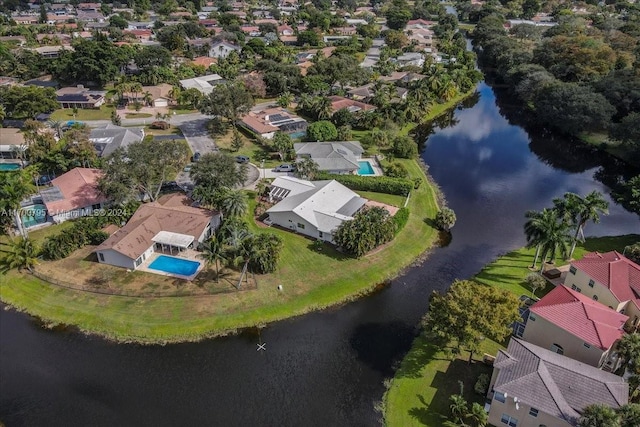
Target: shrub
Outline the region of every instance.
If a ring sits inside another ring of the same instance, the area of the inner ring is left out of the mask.
[[[384,177],[373,177],[354,175],[337,175],[325,173],[320,173],[317,177],[318,180],[327,180],[334,179],[349,188],[355,191],[368,191],[405,196],[410,192],[414,185],[412,181],[400,178]]]
[[[405,167],[401,164],[397,162],[394,162],[385,168],[385,175],[396,178],[407,178],[409,174]]]
[[[338,136],[338,132],[336,126],[329,121],[318,121],[308,126],[307,131],[307,141],[331,141],[336,140]]]
[[[422,183],[422,178],[416,178],[413,180],[414,184],[414,189],[419,189]]]
[[[484,373],[480,374],[474,386],[474,390],[477,394],[484,395],[487,393],[490,380],[490,376],[488,374]]]
[[[76,250],[88,245],[98,245],[105,241],[110,235],[100,230],[101,224],[98,217],[92,217],[90,218],[82,218],[74,221],[73,226],[55,235],[50,236],[45,239],[42,249],[42,253],[45,258],[51,260],[59,260],[67,257]]]
[[[411,137],[405,136],[399,136],[394,139],[393,144],[393,152],[396,157],[403,158],[413,158],[417,157],[418,153],[418,149],[417,144]]]
[[[435,221],[437,228],[443,231],[448,232],[455,224],[456,220],[456,216],[453,210],[449,208],[444,207],[436,214]]]
[[[160,129],[165,130],[170,128],[170,124],[164,121],[155,121],[151,123],[150,128],[153,129]]]
[[[403,229],[407,222],[408,222],[409,216],[409,209],[405,207],[404,207],[400,209],[399,209],[397,213],[393,216],[393,220],[396,226],[396,234]]]

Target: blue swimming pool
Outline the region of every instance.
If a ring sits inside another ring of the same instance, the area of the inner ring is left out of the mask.
[[[200,265],[199,262],[163,255],[161,255],[151,263],[148,268],[168,273],[186,276],[192,276],[198,269]]]
[[[37,204],[23,208],[21,215],[21,220],[24,227],[28,228],[46,222],[47,214],[46,206],[42,204]]]
[[[359,166],[358,175],[375,175],[375,173],[371,164],[367,161],[360,161],[358,162]]]
[[[0,171],[14,171],[20,169],[20,164],[14,163],[0,163]]]

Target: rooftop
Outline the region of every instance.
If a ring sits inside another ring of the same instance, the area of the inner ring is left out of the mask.
[[[621,302],[635,300],[640,296],[640,267],[636,264],[616,251],[604,253],[594,252],[586,254],[581,260],[573,261],[571,265],[584,272],[590,277],[610,289],[611,293]]]
[[[102,195],[98,189],[98,181],[102,174],[101,169],[85,168],[74,168],[51,181],[52,187],[42,189],[40,193],[44,203],[51,216],[54,215],[82,208],[107,201],[106,197]]]

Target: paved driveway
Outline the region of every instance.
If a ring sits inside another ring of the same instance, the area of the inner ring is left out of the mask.
[[[181,130],[193,153],[199,152],[202,154],[213,152],[217,150],[214,140],[210,137],[206,127],[209,120],[208,118],[199,118],[199,119],[188,121],[184,121],[178,125]]]

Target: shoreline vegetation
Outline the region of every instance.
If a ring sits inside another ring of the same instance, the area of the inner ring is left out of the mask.
[[[243,329],[262,327],[266,324],[353,301],[373,292],[411,267],[424,260],[437,240],[438,232],[424,220],[434,218],[443,199],[436,185],[430,177],[422,160],[418,159],[397,159],[408,171],[411,179],[422,178],[423,184],[411,193],[408,204],[410,215],[408,223],[392,242],[360,259],[350,258],[325,245],[321,251],[310,250],[311,240],[276,228],[269,229],[284,239],[285,245],[278,269],[274,274],[257,275],[258,289],[230,294],[155,298],[140,298],[97,294],[65,289],[42,281],[31,275],[11,271],[0,278],[0,300],[8,306],[37,318],[47,327],[67,325],[87,334],[94,334],[113,341],[146,344],[159,344],[194,341],[235,333]],[[444,113],[475,92],[474,89],[434,108],[422,122],[430,121]],[[250,228],[254,233],[262,230],[251,217]],[[402,132],[409,133],[418,123],[403,127]],[[279,293],[277,285],[282,285],[285,289]]]
[[[483,353],[495,356],[498,350],[506,347],[506,343],[501,343],[486,339],[481,343],[480,351],[474,354],[472,364],[467,363],[468,353],[464,352],[452,359],[446,348],[440,347],[430,342],[423,330],[414,341],[409,351],[402,360],[383,398],[383,411],[386,427],[422,426],[435,427],[443,425],[449,414],[450,396],[460,393],[460,381],[463,385],[463,395],[470,404],[476,402],[483,405],[485,396],[474,393],[474,386],[479,375],[485,373],[491,376],[491,368],[482,362]],[[524,284],[524,277],[532,271],[530,267],[534,256],[535,249],[520,248],[503,255],[487,265],[471,279],[481,284],[492,286],[505,290],[517,296],[523,295],[530,296],[533,291]],[[631,234],[611,237],[588,238],[585,243],[576,248],[573,259],[580,259],[588,252],[596,251],[603,252],[613,250],[623,251],[624,247],[635,243],[640,239],[640,235]],[[535,296],[540,297],[552,290],[553,286],[549,286],[537,292]],[[557,266],[565,265],[567,262],[558,262]]]

